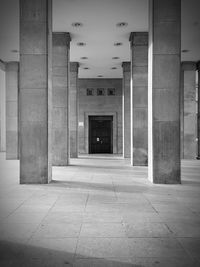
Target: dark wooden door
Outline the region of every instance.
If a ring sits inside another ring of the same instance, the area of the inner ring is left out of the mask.
[[[112,116],[90,116],[89,119],[89,153],[112,153]]]

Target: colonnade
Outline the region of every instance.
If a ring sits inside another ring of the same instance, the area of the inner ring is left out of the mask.
[[[199,116],[200,110],[198,101],[198,121],[196,111],[196,69],[200,73],[200,65],[193,62],[181,62],[181,4],[181,0],[168,1],[150,0],[149,7],[149,32],[130,32],[130,43],[131,57],[130,62],[123,62],[123,152],[125,159],[130,157],[132,166],[143,166],[148,165],[148,179],[154,183],[181,183],[180,168],[180,158],[200,158],[200,153],[199,134]],[[7,124],[6,129],[6,151],[7,159],[20,158],[20,183],[49,183],[52,178],[52,165],[65,166],[69,164],[69,157],[78,157],[78,116],[77,107],[78,91],[78,62],[70,62],[69,58],[70,48],[70,33],[52,33],[52,0],[32,0],[26,1],[20,0],[20,63],[10,62],[6,64],[6,104],[7,108],[6,113]],[[200,87],[198,81],[198,93]]]

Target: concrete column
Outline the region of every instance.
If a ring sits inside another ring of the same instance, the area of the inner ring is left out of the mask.
[[[140,166],[148,164],[148,112],[147,108],[148,103],[147,98],[148,100],[148,33],[144,32],[134,32],[130,34],[131,56],[131,164],[134,166]]]
[[[1,152],[5,152],[6,148],[6,109],[5,107],[6,99],[5,78],[5,64],[4,62],[0,60],[0,150]]]
[[[123,157],[126,158],[130,158],[131,156],[130,152],[131,148],[130,146],[131,138],[131,129],[130,124],[131,126],[130,105],[130,85],[131,77],[130,72],[131,66],[130,62],[124,62],[122,63],[123,73],[123,88],[122,86],[123,94],[122,93],[123,101],[123,111],[122,109],[123,115]]]
[[[52,126],[51,122],[52,96],[52,5],[51,0],[20,0],[20,100],[20,172],[20,183],[48,183],[51,179],[51,130]]]
[[[196,63],[194,62],[182,62],[181,66],[182,70],[183,82],[182,86],[184,87],[182,88],[183,94],[183,113],[184,113],[182,122],[183,126],[183,139],[183,158],[186,159],[196,159],[197,145],[196,139],[197,135],[196,126],[197,125],[196,118]]]
[[[19,138],[18,121],[18,107],[19,77],[19,63],[17,62],[10,62],[6,63],[6,159],[18,159],[19,157],[18,149],[19,141],[18,143]]]
[[[70,113],[69,111],[70,123],[70,157],[73,158],[77,158],[78,156],[78,73],[79,63],[77,62],[70,62],[70,82],[69,99],[70,99],[69,103]]]
[[[198,62],[197,63],[197,69],[198,73],[197,82],[198,89],[196,90],[198,90],[197,109],[197,141],[198,139],[197,148],[197,159],[200,160],[200,61]]]
[[[181,74],[180,83],[180,158],[183,159],[184,159],[184,72],[183,68],[181,68],[181,72],[180,76]]]
[[[181,0],[150,0],[149,3],[150,10],[149,35],[149,71],[148,106],[149,115],[148,122],[149,136],[148,134],[149,144],[148,150],[149,152],[149,180],[155,183],[180,183],[181,179],[180,174],[180,72],[181,26]]]
[[[70,37],[69,33],[62,32],[53,33],[53,119],[52,123],[53,135],[53,156],[52,161],[53,165],[58,166],[65,166],[69,164],[69,127],[68,123],[69,109],[68,97],[69,93],[69,55],[70,41]]]

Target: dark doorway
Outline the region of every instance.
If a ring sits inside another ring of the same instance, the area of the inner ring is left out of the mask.
[[[113,116],[89,116],[89,153],[113,153],[112,137],[113,129]]]

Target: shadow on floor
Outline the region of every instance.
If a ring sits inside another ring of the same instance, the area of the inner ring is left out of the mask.
[[[16,243],[4,241],[0,241],[0,266],[3,267],[59,267],[63,266],[76,267],[96,267],[94,266],[103,267],[141,267],[144,265],[137,265],[126,262],[121,262],[118,260],[107,259],[103,259],[87,258],[87,255],[84,256],[75,254],[67,252],[65,247],[62,248],[62,251],[36,246],[31,246],[23,244]],[[50,246],[53,245],[53,241],[49,239]]]

